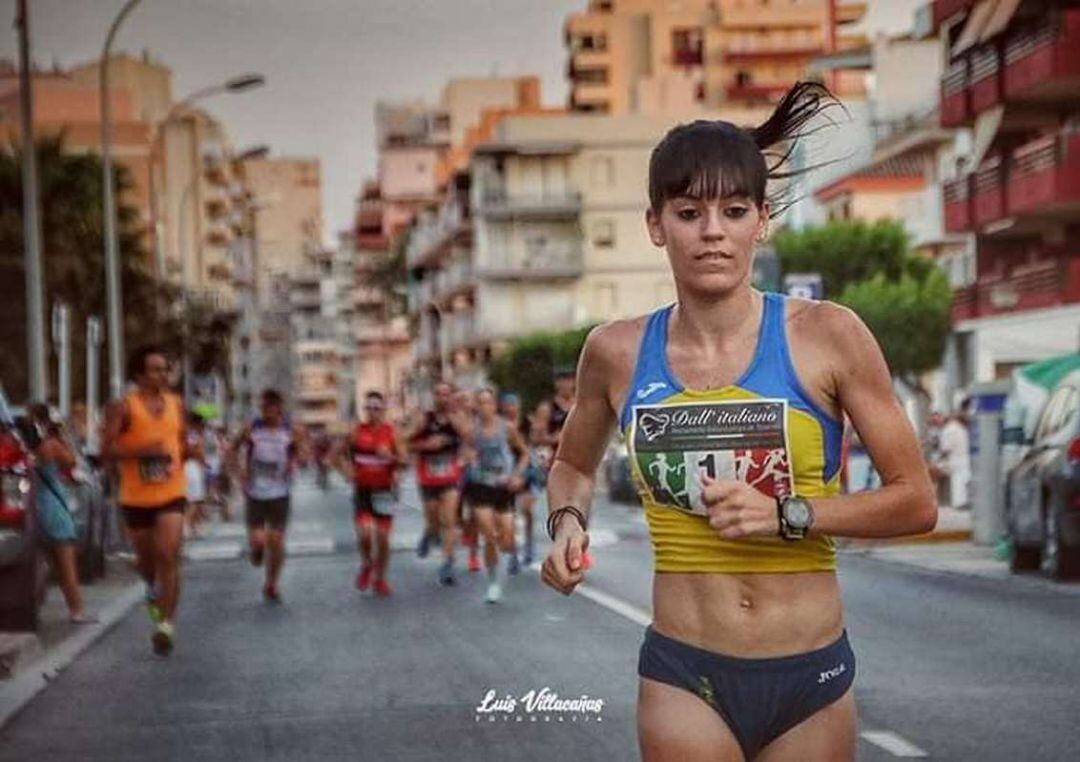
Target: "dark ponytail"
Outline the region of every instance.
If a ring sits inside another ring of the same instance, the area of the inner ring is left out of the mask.
[[[795,202],[789,198],[790,179],[834,162],[789,169],[788,165],[800,141],[822,129],[836,125],[827,113],[843,106],[824,85],[813,82],[798,82],[787,91],[767,120],[757,127],[741,128],[728,122],[700,120],[673,128],[655,148],[650,161],[649,193],[652,209],[658,212],[667,200],[679,196],[722,198],[738,195],[746,196],[760,206],[767,200],[771,206],[770,216],[775,218]],[[824,125],[810,126],[820,115],[827,117]],[[780,184],[778,188],[766,190],[769,182]]]

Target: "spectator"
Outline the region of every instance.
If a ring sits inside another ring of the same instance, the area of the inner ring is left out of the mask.
[[[48,555],[68,607],[70,621],[77,624],[97,623],[97,618],[85,612],[77,573],[76,550],[77,533],[70,507],[70,498],[64,482],[70,480],[76,461],[74,450],[64,438],[59,425],[52,421],[47,405],[39,403],[31,406],[30,419],[38,438],[35,448],[36,504],[38,523],[42,537],[49,551]]]
[[[962,409],[952,414],[942,428],[939,441],[939,451],[938,466],[947,474],[949,483],[949,506],[953,508],[966,508],[969,502],[968,488],[971,475],[970,441],[966,416]]]

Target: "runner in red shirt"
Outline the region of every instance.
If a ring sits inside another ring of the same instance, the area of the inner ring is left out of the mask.
[[[362,563],[356,579],[356,587],[363,592],[373,585],[375,594],[385,598],[392,592],[386,578],[390,547],[389,537],[397,504],[397,487],[398,471],[406,462],[406,453],[392,424],[385,420],[386,405],[383,395],[377,391],[369,391],[365,397],[364,408],[366,420],[356,424],[350,444],[352,476],[355,487],[355,520]],[[376,554],[372,554],[372,540],[377,529]]]

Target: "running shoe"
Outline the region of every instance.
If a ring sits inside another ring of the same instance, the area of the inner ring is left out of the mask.
[[[422,535],[417,548],[417,556],[422,559],[427,557],[429,553],[431,541],[431,534],[425,531]]]
[[[507,560],[507,570],[509,575],[517,575],[520,571],[520,563],[516,552],[508,554]]]
[[[499,603],[502,596],[502,592],[500,584],[496,581],[492,581],[488,587],[485,598],[485,602],[491,604]]]
[[[265,585],[263,589],[263,594],[264,600],[268,603],[278,604],[282,603],[281,595],[277,587],[272,585]]]
[[[468,568],[469,572],[479,572],[481,569],[481,564],[480,559],[477,553],[474,551],[469,553],[468,564]]]
[[[444,586],[452,586],[456,584],[456,580],[453,569],[453,562],[447,559],[441,566],[439,572],[439,582]]]
[[[164,621],[160,621],[157,625],[151,639],[154,653],[160,656],[166,656],[170,654],[174,646],[174,629],[171,623]]]
[[[249,557],[251,564],[255,567],[261,566],[263,562],[264,552],[263,545],[249,549]]]
[[[366,591],[369,587],[371,583],[371,579],[373,568],[370,564],[363,564],[356,577],[355,584],[356,588],[361,591]]]
[[[392,593],[392,589],[384,578],[377,578],[374,583],[374,591],[375,595],[382,598],[389,597]]]

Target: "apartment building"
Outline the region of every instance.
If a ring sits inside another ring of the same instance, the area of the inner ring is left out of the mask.
[[[946,230],[975,235],[976,255],[974,283],[954,291],[954,332],[946,357],[946,369],[956,388],[1005,376],[1016,365],[1075,350],[1080,340],[1080,37],[1080,7],[1061,0],[990,0],[978,3],[959,0],[937,0],[929,6],[930,23],[940,31],[948,62],[940,84],[940,121],[943,126],[970,128],[973,133],[970,157],[945,184],[943,204]]]
[[[645,312],[675,297],[666,256],[649,242],[645,225],[648,155],[675,120],[638,115],[615,116],[567,114],[542,116],[506,116],[497,124],[491,141],[476,146],[468,172],[458,173],[441,208],[419,214],[407,248],[407,265],[415,275],[410,295],[410,311],[418,316],[417,364],[433,376],[439,372],[463,385],[474,387],[484,383],[484,365],[508,340],[537,331],[562,330]],[[748,114],[728,113],[727,118],[746,118]]]
[[[862,18],[867,3],[841,3],[836,0],[796,0],[787,3],[764,0],[590,0],[586,10],[571,15],[564,24],[564,36],[569,55],[568,76],[571,82],[569,109],[618,115],[636,112],[659,114],[673,110],[684,111],[695,105],[708,109],[733,106],[750,106],[773,102],[796,81],[804,77],[809,60],[820,54],[865,45],[863,35],[848,31],[848,25]],[[854,96],[862,93],[863,78],[839,71],[830,83],[839,95]]]
[[[335,249],[312,251],[305,265],[293,271],[289,279],[289,296],[292,342],[292,401],[295,420],[313,431],[338,431],[356,415],[356,353],[354,313],[355,267],[353,250]]]

